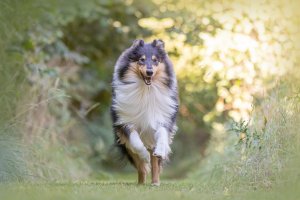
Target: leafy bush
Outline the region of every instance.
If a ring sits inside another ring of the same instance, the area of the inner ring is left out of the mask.
[[[266,188],[270,188],[277,184],[281,184],[287,182],[293,178],[291,176],[281,175],[287,171],[292,172],[294,167],[299,150],[299,142],[300,138],[298,133],[300,116],[299,117],[300,102],[296,97],[299,93],[299,89],[296,85],[290,83],[284,78],[276,88],[271,91],[269,96],[262,100],[260,104],[255,107],[250,121],[234,122],[228,130],[224,130],[226,137],[223,138],[224,151],[218,151],[215,145],[210,146],[212,154],[204,160],[200,168],[190,175],[215,184],[230,193],[240,189],[251,188],[251,189]],[[289,76],[289,80],[296,80],[294,76]],[[234,132],[236,136],[232,135]]]

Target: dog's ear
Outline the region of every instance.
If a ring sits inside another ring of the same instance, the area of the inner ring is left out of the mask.
[[[142,46],[140,47],[144,46],[144,40],[140,39],[137,39],[133,41],[132,47],[135,47]]]
[[[164,49],[165,45],[163,41],[160,39],[157,39],[153,40],[154,41],[150,44],[154,47],[157,47],[163,49]]]

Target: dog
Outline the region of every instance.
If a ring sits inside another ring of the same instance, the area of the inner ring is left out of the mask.
[[[162,167],[162,162],[167,161],[171,152],[170,144],[172,143],[173,137],[177,129],[176,122],[176,117],[179,105],[178,100],[177,82],[172,63],[165,49],[165,45],[163,41],[159,39],[155,39],[150,43],[145,43],[143,40],[139,39],[134,41],[132,45],[121,54],[115,65],[112,84],[112,95],[111,114],[116,145],[120,148],[122,152],[136,168],[138,173],[138,184],[145,184],[146,180],[146,176],[149,171],[151,165],[152,185],[156,186],[160,186],[160,171]]]

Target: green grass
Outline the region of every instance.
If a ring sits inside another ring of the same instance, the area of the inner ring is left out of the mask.
[[[100,181],[93,181],[69,183],[68,182],[62,183],[25,184],[18,184],[4,185],[0,187],[1,199],[21,199],[25,200],[46,199],[44,200],[51,199],[120,199],[124,200],[131,199],[174,199],[172,200],[181,199],[288,199],[298,199],[299,195],[297,188],[299,188],[299,182],[290,182],[287,184],[282,184],[268,190],[262,189],[254,191],[250,191],[243,190],[231,192],[225,188],[221,189],[212,185],[189,180],[169,181],[164,180],[160,187],[151,186],[150,183],[142,186],[137,185],[135,180],[131,178],[127,178],[126,180]]]
[[[212,190],[209,186],[190,181],[164,181],[160,187],[154,187],[149,184],[142,186],[137,185],[134,180],[127,180],[125,181],[109,181],[93,182],[65,183],[46,184],[38,185],[16,185],[6,188],[5,196],[4,194],[5,199],[20,199],[18,198],[27,199],[79,199],[113,199],[122,198],[123,200],[130,199],[160,199],[158,198],[167,199],[199,199],[200,197],[204,199],[223,199],[232,196],[221,190]]]
[[[20,197],[23,199],[100,199],[113,199],[122,198],[123,200],[130,199],[152,199],[156,198],[171,199],[180,199],[183,197],[190,199],[197,199],[201,189],[200,187],[195,187],[195,185],[191,183],[183,182],[165,182],[159,187],[153,187],[148,184],[144,186],[137,186],[134,180],[129,180],[127,181],[119,181],[97,182],[64,183],[52,184],[38,185],[31,185],[27,186],[23,185],[14,186],[14,187],[10,189],[5,199],[12,199]],[[208,193],[207,197],[211,195]]]

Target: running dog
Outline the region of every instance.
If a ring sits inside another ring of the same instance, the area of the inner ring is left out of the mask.
[[[146,43],[142,40],[135,40],[132,45],[121,54],[116,63],[114,70],[112,85],[112,98],[111,113],[116,141],[116,145],[120,148],[122,153],[127,156],[130,162],[134,165],[138,172],[138,183],[143,185],[146,181],[146,176],[151,163],[152,185],[160,186],[160,170],[162,165],[162,161],[168,160],[168,157],[171,151],[170,145],[177,128],[176,123],[176,117],[178,110],[178,102],[177,81],[172,64],[164,47],[164,41],[157,39],[150,43]]]

